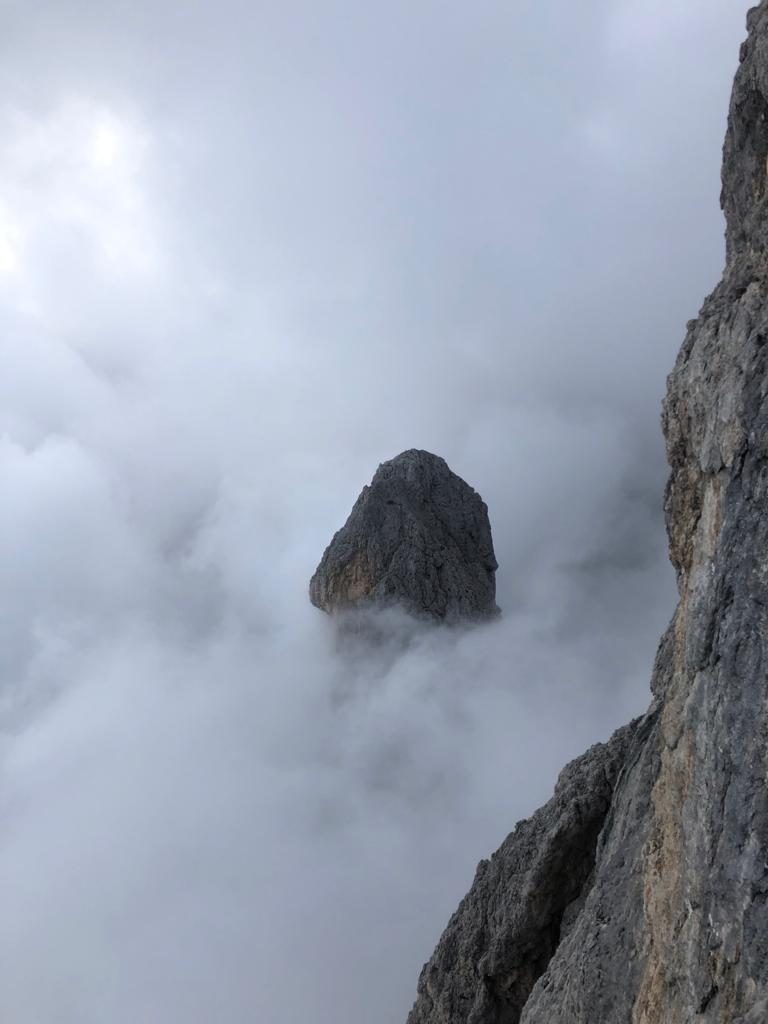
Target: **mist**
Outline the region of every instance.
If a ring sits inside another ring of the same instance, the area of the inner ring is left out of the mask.
[[[729,1],[591,0],[568,8],[484,0],[467,9],[440,3],[224,3],[12,2],[1,4],[0,61],[0,631],[0,1018],[19,1024],[230,1022],[381,1024],[406,1020],[419,971],[475,871],[516,822],[546,800],[564,763],[647,707],[652,656],[676,602],[661,509],[665,467],[658,406],[685,327],[722,268],[724,231],[718,208],[720,146],[745,12]],[[307,583],[325,547],[380,462],[411,446],[437,452],[488,502],[498,563],[499,621],[469,630],[426,629],[360,659],[338,652],[331,622],[308,603]]]

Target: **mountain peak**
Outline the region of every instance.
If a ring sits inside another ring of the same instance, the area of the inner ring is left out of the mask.
[[[417,617],[450,623],[485,619],[499,614],[495,599],[495,573],[497,568],[487,508],[481,497],[438,456],[423,450],[409,449],[379,466],[370,484],[364,487],[344,526],[335,534],[310,582],[310,599],[315,606],[332,614],[360,608],[398,606]]]

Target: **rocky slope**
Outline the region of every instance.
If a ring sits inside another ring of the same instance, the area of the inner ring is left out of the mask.
[[[680,603],[660,646],[652,679],[653,704],[645,717],[565,769],[551,803],[516,828],[489,862],[484,863],[421,976],[409,1024],[761,1024],[768,1021],[768,0],[748,14],[749,37],[742,48],[732,98],[724,152],[722,204],[726,217],[726,266],[722,280],[691,324],[669,383],[662,417],[671,471],[665,502],[671,558],[678,575]]]
[[[495,559],[487,508],[478,494],[449,468],[443,459],[426,451],[409,450],[380,465],[370,485],[364,488],[343,528],[335,534],[310,582],[310,600],[329,614],[370,607],[400,606],[412,615],[450,623],[487,618],[498,613],[495,598]]]

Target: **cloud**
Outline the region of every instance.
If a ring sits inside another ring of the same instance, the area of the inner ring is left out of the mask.
[[[435,3],[390,5],[385,14],[345,3],[262,5],[101,5],[10,4],[3,42],[0,165],[0,478],[2,785],[0,801],[0,1015],[20,1024],[156,1021],[385,1022],[405,1018],[419,970],[479,860],[546,797],[562,764],[646,706],[654,644],[675,603],[660,514],[664,467],[657,408],[683,327],[723,261],[716,174],[730,78],[744,19],[723,0],[696,14],[646,3],[591,4],[557,14],[485,1],[466,13]],[[437,451],[488,501],[498,557],[501,622],[465,633],[428,632],[364,661],[339,656],[329,624],[307,601],[306,584],[325,546],[380,461],[414,445]]]

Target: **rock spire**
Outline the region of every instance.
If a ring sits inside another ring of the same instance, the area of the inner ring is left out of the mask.
[[[450,623],[486,619],[499,613],[495,601],[495,573],[497,568],[487,508],[478,494],[448,467],[444,459],[423,450],[411,449],[380,465],[369,486],[364,487],[344,526],[335,534],[309,584],[311,603],[329,613],[397,605],[416,617]]]

